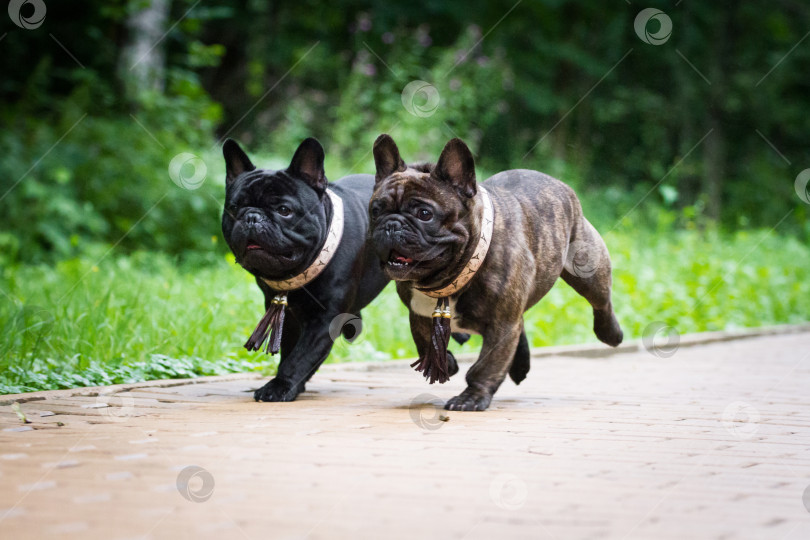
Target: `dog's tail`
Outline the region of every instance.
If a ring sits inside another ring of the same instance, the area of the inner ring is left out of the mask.
[[[530,368],[530,348],[525,330],[521,332],[517,348],[511,365],[509,371],[509,376],[516,384],[520,384],[526,377]]]

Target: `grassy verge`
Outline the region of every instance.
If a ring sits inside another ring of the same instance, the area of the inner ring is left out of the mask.
[[[251,370],[273,373],[276,359],[259,353],[246,353],[241,346],[262,313],[261,295],[250,277],[227,257],[196,256],[180,261],[153,252],[107,257],[98,263],[105,251],[90,250],[84,256],[52,265],[4,267],[0,281],[0,393],[127,382],[170,377],[188,377]],[[614,263],[614,303],[627,338],[639,337],[649,323],[659,320],[675,327],[681,333],[803,322],[810,312],[810,248],[794,239],[757,231],[725,235],[684,231],[652,236],[612,233],[606,238]],[[381,360],[415,355],[404,309],[391,286],[363,313],[364,333],[352,345],[339,339],[328,362]],[[593,342],[591,312],[586,302],[560,281],[545,299],[526,314],[526,327],[533,346]],[[481,343],[475,336],[461,351],[476,351]]]

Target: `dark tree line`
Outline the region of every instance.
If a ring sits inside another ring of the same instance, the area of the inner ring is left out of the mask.
[[[647,202],[720,221],[728,227],[773,226],[793,208],[787,223],[806,232],[806,207],[794,193],[795,175],[810,166],[810,77],[810,4],[791,0],[740,2],[593,2],[557,0],[471,2],[458,0],[395,2],[360,1],[158,0],[45,2],[48,14],[40,27],[26,30],[5,17],[0,29],[3,64],[0,95],[3,194],[84,112],[89,116],[70,138],[26,177],[27,188],[14,190],[0,202],[12,221],[32,218],[14,209],[26,204],[42,205],[43,192],[64,198],[60,212],[81,212],[90,219],[65,217],[38,232],[33,241],[49,249],[73,234],[118,237],[158,195],[143,186],[161,182],[166,160],[185,147],[205,152],[218,136],[235,136],[257,151],[283,156],[302,136],[317,135],[343,164],[369,168],[368,148],[377,133],[390,130],[418,158],[432,158],[445,140],[456,134],[472,143],[480,166],[489,172],[510,167],[531,167],[567,175],[620,217],[648,193]],[[403,107],[402,90],[413,80],[427,81],[441,98],[435,113],[414,116]],[[215,213],[210,198],[199,194],[196,204],[185,199],[182,220]],[[144,165],[134,168],[140,189],[127,189],[114,158]],[[165,148],[153,147],[131,124],[130,114],[139,120]],[[663,12],[638,30],[637,17],[645,7]],[[172,223],[168,215],[147,234],[153,238]],[[45,208],[34,216],[45,219],[53,213]],[[120,195],[117,203],[100,186]]]

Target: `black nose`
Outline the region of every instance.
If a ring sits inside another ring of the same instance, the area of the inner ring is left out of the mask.
[[[246,213],[243,219],[246,224],[253,225],[261,221],[261,214],[252,210],[251,212]]]
[[[397,232],[401,231],[402,227],[401,223],[397,221],[389,221],[385,226],[385,231],[387,236],[390,236]]]

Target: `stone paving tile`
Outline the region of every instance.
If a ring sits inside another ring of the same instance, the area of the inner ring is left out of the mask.
[[[685,347],[666,360],[633,347],[611,357],[535,357],[528,379],[518,387],[507,380],[487,413],[446,412],[434,406],[463,389],[463,377],[457,376],[447,384],[430,386],[404,365],[329,367],[315,376],[298,402],[278,404],[254,403],[250,391],[263,383],[254,375],[180,383],[161,381],[130,388],[84,389],[3,398],[4,403],[17,399],[31,423],[23,425],[8,404],[0,408],[0,538],[19,539],[55,536],[70,538],[420,538],[677,539],[810,539],[810,480],[810,332]]]

